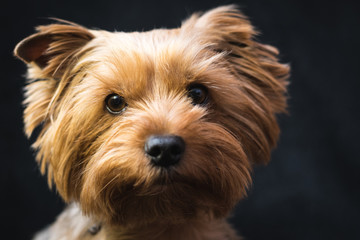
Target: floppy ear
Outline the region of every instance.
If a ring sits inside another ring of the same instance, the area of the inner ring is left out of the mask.
[[[18,43],[14,51],[14,55],[26,63],[34,65],[41,69],[41,76],[37,76],[40,78],[49,78],[47,77],[59,78],[63,75],[63,71],[70,65],[73,58],[81,49],[84,45],[94,38],[93,34],[87,29],[73,23],[62,21],[64,24],[54,24],[36,27],[37,32]]]
[[[46,119],[49,113],[49,106],[54,103],[57,95],[59,96],[61,92],[60,90],[65,88],[69,79],[63,79],[63,81],[58,80],[66,77],[66,70],[70,71],[80,56],[84,47],[90,40],[94,38],[93,34],[87,29],[78,25],[68,22],[62,21],[63,24],[52,24],[44,26],[40,26],[36,28],[37,32],[18,43],[14,51],[14,55],[23,61],[28,64],[28,74],[29,82],[25,89],[25,97],[24,104],[26,107],[24,111],[25,132],[29,137],[34,129],[42,123],[47,124]],[[33,81],[40,79],[44,81]]]
[[[284,95],[286,92],[287,80],[290,69],[288,65],[279,63],[277,57],[279,53],[275,47],[257,42],[255,38],[257,34],[247,17],[240,12],[234,4],[213,9],[201,15],[194,15],[183,24],[187,30],[202,35],[204,42],[209,43],[211,50],[218,52],[227,52],[226,58],[233,73],[237,74],[238,78],[249,82],[252,86],[256,86],[268,99],[271,104],[272,110],[275,113],[286,111],[286,98]]]

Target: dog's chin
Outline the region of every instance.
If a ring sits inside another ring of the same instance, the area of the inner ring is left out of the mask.
[[[154,185],[154,187],[158,193],[155,195],[144,195],[144,193],[138,195],[131,193],[130,197],[123,198],[123,201],[114,200],[112,207],[111,216],[107,215],[103,215],[104,219],[114,225],[131,226],[147,225],[153,223],[167,223],[176,224],[197,219],[212,219],[215,217],[224,217],[230,210],[229,206],[224,207],[219,205],[219,202],[209,201],[209,194],[200,194],[202,197],[191,195],[183,195],[176,193],[176,189],[182,189],[178,192],[184,193],[189,187],[183,184],[178,183],[174,183],[170,186],[166,185]],[[116,193],[114,193],[115,198],[116,200]],[[191,190],[195,194],[195,190]]]
[[[101,219],[113,225],[132,226],[147,225],[155,222],[159,224],[164,223],[180,224],[190,220],[202,219],[206,218],[210,220],[212,219],[226,216],[238,199],[233,197],[229,193],[234,192],[229,189],[228,194],[224,194],[223,190],[214,188],[214,184],[210,184],[192,179],[187,176],[182,176],[177,170],[176,166],[166,169],[162,169],[157,177],[150,183],[140,183],[130,182],[126,183],[122,182],[115,183],[102,186],[103,190],[97,197],[90,202],[80,203],[84,211]]]

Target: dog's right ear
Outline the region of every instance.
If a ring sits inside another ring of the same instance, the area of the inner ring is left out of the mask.
[[[71,74],[71,70],[76,64],[81,55],[87,52],[85,45],[91,41],[95,37],[90,30],[70,22],[61,21],[60,23],[36,27],[37,32],[21,41],[15,48],[14,55],[23,61],[28,64],[28,78],[30,81],[25,88],[25,98],[24,103],[25,107],[24,114],[25,132],[29,137],[34,129],[43,122],[45,127],[49,117],[54,112],[49,112],[51,103],[55,103],[57,98],[61,95],[61,89],[67,85],[67,75]],[[38,79],[46,80],[44,81],[32,81]]]
[[[52,24],[44,26],[40,26],[36,28],[37,32],[18,43],[14,51],[14,55],[26,63],[40,68],[41,76],[36,76],[40,78],[54,78],[56,79],[61,77],[64,69],[66,69],[74,58],[89,41],[95,37],[88,29],[73,23],[62,21],[66,24]]]

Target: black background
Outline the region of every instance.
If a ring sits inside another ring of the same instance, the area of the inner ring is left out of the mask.
[[[265,167],[256,167],[254,174],[254,183],[247,198],[237,205],[232,221],[237,230],[249,240],[264,239],[327,239],[360,239],[360,195],[359,191],[360,177],[359,137],[360,103],[358,98],[360,86],[359,67],[359,38],[360,8],[356,1],[263,0],[225,1],[206,0],[202,1],[141,1],[137,0],[125,1],[54,1],[6,1],[0,4],[1,20],[1,40],[0,131],[1,225],[0,239],[30,239],[33,233],[52,221],[64,206],[55,191],[49,191],[44,177],[39,173],[29,141],[24,137],[22,119],[22,90],[24,82],[25,65],[12,56],[12,51],[17,42],[34,32],[34,26],[49,23],[48,17],[56,17],[76,22],[88,27],[122,31],[149,30],[155,27],[178,27],[181,21],[195,11],[206,10],[223,4],[238,3],[262,34],[259,38],[262,42],[274,45],[280,49],[282,61],[292,64],[289,107],[290,114],[279,118],[282,130],[281,138],[278,147],[273,153],[272,163]]]

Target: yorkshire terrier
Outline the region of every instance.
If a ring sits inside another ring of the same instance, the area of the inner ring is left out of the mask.
[[[91,30],[70,22],[60,21],[55,24],[38,27],[36,33],[24,39],[15,48],[15,55],[28,64],[28,83],[25,89],[25,105],[24,118],[26,135],[30,136],[36,127],[42,128],[33,146],[37,153],[37,160],[43,174],[47,173],[49,186],[54,185],[61,196],[69,205],[52,225],[38,234],[35,239],[80,239],[133,240],[137,239],[212,240],[231,240],[240,239],[226,220],[230,211],[240,199],[244,197],[251,182],[252,165],[269,161],[271,149],[276,145],[279,130],[275,115],[286,111],[286,89],[289,67],[278,62],[276,48],[255,41],[256,32],[246,17],[235,6],[223,6],[201,14],[194,14],[182,24],[180,28],[127,33]]]

